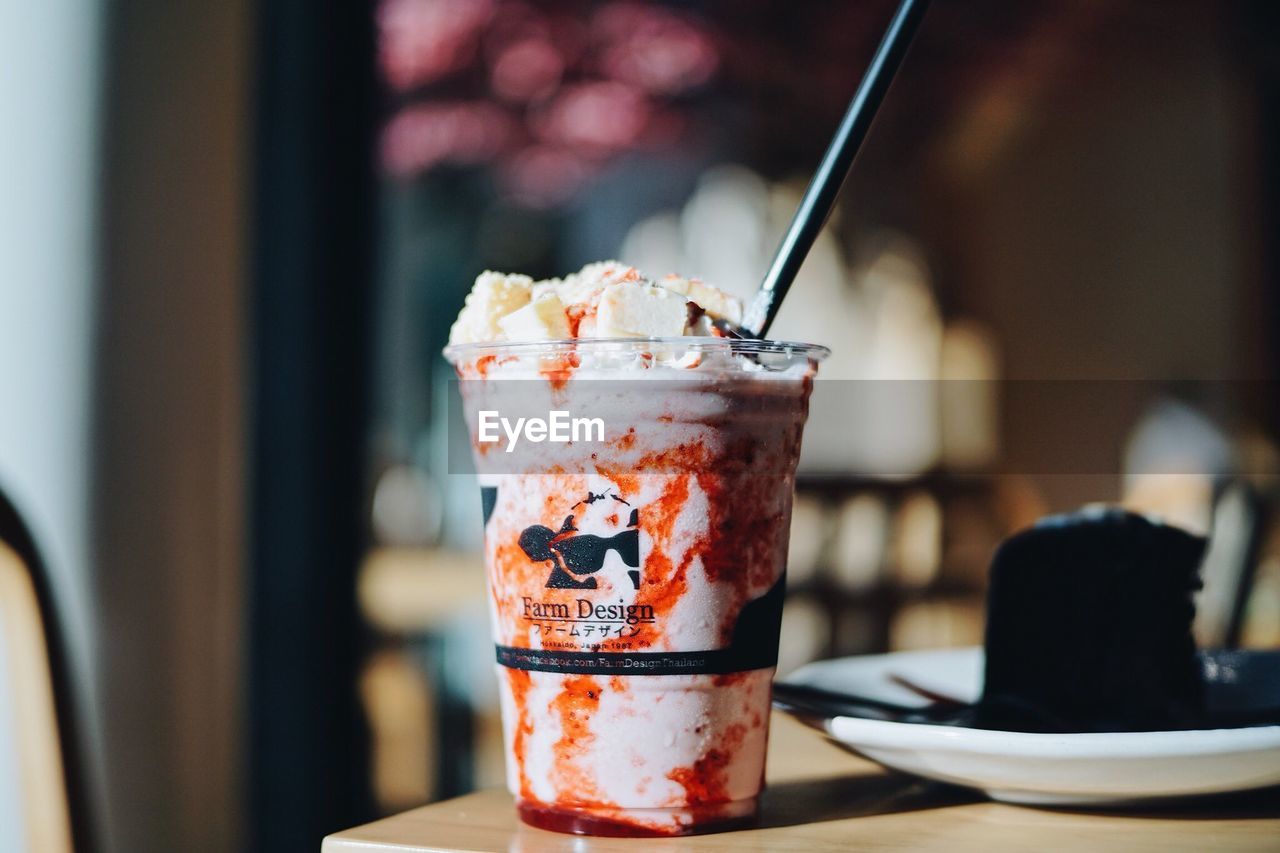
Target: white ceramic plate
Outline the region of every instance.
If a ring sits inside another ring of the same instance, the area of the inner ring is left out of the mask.
[[[1142,800],[1240,791],[1280,784],[1280,726],[1172,732],[1056,734],[1005,732],[947,726],[891,722],[837,716],[824,719],[800,718],[859,753],[890,768],[950,783],[977,788],[996,800],[1033,805],[1115,805]],[[844,658],[808,664],[783,681],[911,705],[926,705],[921,696],[889,680],[895,674],[921,687],[968,702],[977,700],[982,685],[983,653],[979,647]]]

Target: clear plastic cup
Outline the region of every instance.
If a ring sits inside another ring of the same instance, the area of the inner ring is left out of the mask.
[[[456,369],[482,491],[485,520],[484,552],[507,756],[507,778],[522,820],[541,828],[594,835],[649,836],[682,835],[748,824],[755,818],[763,776],[795,472],[813,377],[827,349],[805,344],[708,338],[677,338],[451,346],[444,352]],[[603,429],[556,442],[498,428],[499,441],[491,441],[495,419],[544,418],[558,410],[572,419],[601,420]]]

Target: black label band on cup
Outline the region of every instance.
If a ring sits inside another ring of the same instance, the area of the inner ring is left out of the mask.
[[[497,663],[508,668],[569,674],[638,675],[726,674],[772,667],[776,665],[776,650],[771,654],[746,654],[742,648],[732,648],[691,652],[583,652],[519,648],[495,645]]]
[[[747,603],[738,616],[729,647],[720,649],[684,652],[621,652],[552,650],[495,646],[497,663],[508,668],[571,674],[637,675],[724,674],[762,669],[776,666],[783,599],[785,595],[785,578],[780,578],[766,594]]]

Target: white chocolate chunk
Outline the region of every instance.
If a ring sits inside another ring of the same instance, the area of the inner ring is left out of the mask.
[[[528,276],[487,271],[479,275],[472,290],[466,298],[464,306],[450,331],[449,342],[455,344],[502,340],[502,330],[497,321],[529,303],[532,280]]]
[[[658,282],[663,288],[685,296],[713,317],[727,320],[735,324],[741,323],[742,304],[739,299],[696,278],[688,279],[672,274],[665,277]]]
[[[556,284],[556,291],[564,305],[586,305],[593,304],[607,286],[622,283],[641,283],[644,279],[636,269],[615,261],[606,261],[589,264],[577,273],[571,274]]]
[[[595,334],[598,337],[671,337],[683,335],[688,316],[687,300],[682,296],[664,288],[651,285],[618,284],[606,288],[600,297]]]
[[[675,274],[668,274],[657,282],[660,286],[677,294],[688,296],[690,285],[690,280]]]
[[[559,298],[551,292],[500,319],[499,324],[508,341],[564,340],[570,338],[570,329],[564,307]]]
[[[717,318],[726,320],[736,325],[741,323],[743,311],[741,300],[717,288],[710,286],[698,279],[689,279],[686,294],[689,299],[700,307],[708,314]]]

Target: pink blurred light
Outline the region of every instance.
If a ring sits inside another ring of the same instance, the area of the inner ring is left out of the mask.
[[[543,99],[551,95],[559,84],[565,64],[561,55],[550,42],[542,38],[529,37],[506,46],[498,52],[492,64],[491,85],[497,95],[510,101],[523,102]]]
[[[469,63],[473,57],[479,33],[489,23],[494,11],[494,0],[382,0],[376,13],[379,35],[379,61],[385,77],[394,88],[402,89],[430,82]]]
[[[491,104],[477,103],[426,103],[407,108],[396,115],[385,128],[382,137],[381,152],[384,168],[393,174],[406,175],[444,163],[461,164],[475,164],[492,159],[500,152],[512,135],[513,121],[504,110]]]
[[[642,92],[633,86],[615,81],[599,81],[564,87],[539,115],[533,119],[535,131],[543,140],[572,148],[581,147],[603,153],[632,146],[638,141],[645,129],[651,113],[651,106]]]
[[[502,185],[509,197],[528,206],[542,208],[554,207],[567,201],[585,185],[596,169],[591,163],[570,151],[552,146],[535,145],[518,152],[503,164]]]
[[[719,58],[715,45],[707,32],[692,21],[669,10],[628,2],[609,4],[601,9],[592,20],[592,31],[601,44],[601,67],[609,76],[641,87],[655,94],[677,94],[706,82],[716,70]]]
[[[706,82],[720,62],[714,40],[697,17],[637,2],[609,2],[592,13],[593,4],[527,2],[523,0],[378,0],[380,59],[385,77],[393,89],[408,90],[446,78],[466,88],[487,77],[489,94],[473,93],[455,101],[425,100],[403,108],[385,126],[380,146],[384,170],[404,178],[443,165],[494,162],[500,187],[510,198],[535,207],[552,207],[570,200],[617,154],[640,147],[677,145],[686,132],[688,118],[663,101]]]

